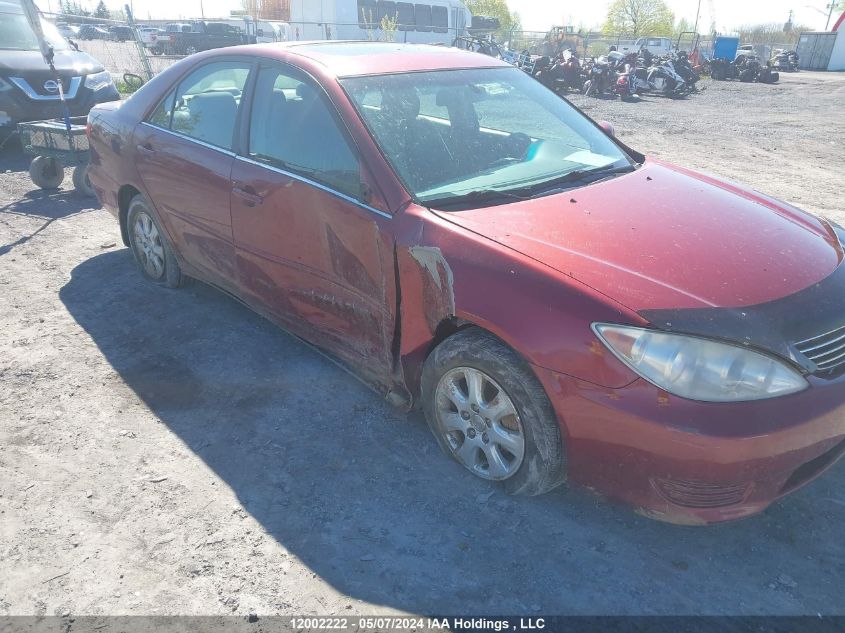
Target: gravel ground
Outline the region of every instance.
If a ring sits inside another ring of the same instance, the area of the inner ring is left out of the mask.
[[[142,282],[110,216],[67,188],[50,194],[33,190],[19,147],[0,151],[0,570],[0,614],[345,614],[403,612],[623,614],[844,614],[845,464],[751,520],[702,528],[681,528],[653,522],[581,490],[564,488],[539,499],[509,498],[440,455],[420,415],[399,414],[335,365],[226,297],[202,284],[172,292]],[[572,98],[595,117],[613,121],[622,139],[645,152],[740,180],[816,212],[845,219],[840,193],[845,152],[841,122],[833,119],[845,96],[845,76],[801,73],[774,85],[714,84],[683,102],[651,99],[635,104]]]

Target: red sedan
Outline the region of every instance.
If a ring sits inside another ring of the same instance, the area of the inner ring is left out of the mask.
[[[175,288],[191,277],[215,285],[346,364],[398,406],[421,407],[441,448],[474,474],[520,494],[542,494],[568,479],[629,503],[648,516],[677,523],[704,523],[746,517],[812,480],[845,452],[845,273],[842,228],[755,192],[643,156],[521,71],[489,57],[445,48],[364,42],[242,46],[192,56],[164,71],[124,103],[98,105],[88,118],[92,155],[90,179],[104,206],[113,213],[143,275],[152,282]]]

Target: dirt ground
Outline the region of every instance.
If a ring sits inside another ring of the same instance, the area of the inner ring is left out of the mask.
[[[419,414],[400,414],[333,364],[220,293],[200,284],[175,292],[145,284],[135,270],[112,218],[67,188],[50,194],[33,190],[19,146],[0,151],[0,593],[0,614],[372,614],[398,611],[421,613],[674,614],[845,614],[845,464],[753,519],[703,528],[683,528],[653,522],[582,490],[564,488],[539,499],[509,498],[441,455]],[[654,98],[631,104],[573,97],[593,117],[611,120],[623,140],[644,152],[742,181],[809,210],[845,220],[841,193],[845,147],[841,118],[845,76],[802,73],[785,77],[779,86],[714,83],[682,102]]]

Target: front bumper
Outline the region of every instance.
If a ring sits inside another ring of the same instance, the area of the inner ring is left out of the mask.
[[[835,380],[810,379],[811,387],[801,393],[763,401],[725,404],[696,402],[673,396],[640,379],[621,389],[605,388],[534,366],[556,409],[567,448],[569,480],[636,507],[637,511],[652,518],[678,524],[705,524],[742,518],[760,512],[777,499],[805,485],[835,463],[845,452],[845,376]]]
[[[42,100],[33,100],[16,87],[0,93],[0,129],[13,130],[17,123],[61,118],[65,115],[62,104],[58,99]],[[81,86],[73,99],[66,101],[70,116],[86,116],[92,107],[100,103],[120,100],[120,96],[115,86],[111,85],[96,91]]]

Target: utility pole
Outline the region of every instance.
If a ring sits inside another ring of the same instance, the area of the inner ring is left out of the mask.
[[[837,3],[833,0],[831,0],[829,4],[825,7],[829,9],[825,29],[827,32],[829,25],[832,15]]]
[[[698,0],[695,23],[693,30],[697,35],[698,32],[698,26],[700,17],[701,1],[702,0]]]

